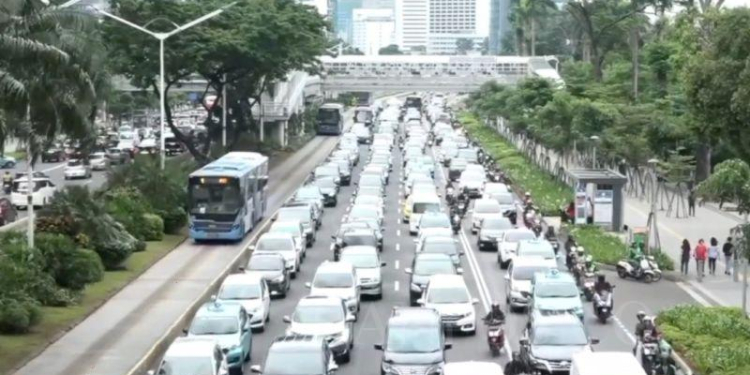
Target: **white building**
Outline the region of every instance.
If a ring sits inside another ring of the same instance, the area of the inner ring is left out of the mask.
[[[378,55],[380,48],[393,44],[395,44],[395,23],[393,9],[353,9],[353,29],[352,46],[360,50],[366,55]]]
[[[307,5],[315,7],[320,15],[325,17],[329,16],[329,12],[331,11],[331,7],[329,4],[329,0],[298,0],[300,4]]]
[[[489,12],[480,13],[480,8],[478,4],[486,0],[429,0],[429,30],[427,48],[427,53],[436,55],[447,54],[456,54],[458,40],[463,39],[472,40],[475,49],[484,38],[478,31],[480,24],[480,19],[486,18],[489,23]]]
[[[407,51],[417,49],[426,48],[428,40],[429,29],[429,12],[430,0],[395,0],[396,29],[396,43],[402,51]]]

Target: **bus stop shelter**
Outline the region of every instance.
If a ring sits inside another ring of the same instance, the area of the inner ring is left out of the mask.
[[[607,169],[574,169],[567,171],[568,179],[573,187],[575,196],[575,224],[582,224],[587,223],[597,225],[613,231],[619,231],[623,228],[624,203],[623,188],[627,181],[626,177],[615,171]]]

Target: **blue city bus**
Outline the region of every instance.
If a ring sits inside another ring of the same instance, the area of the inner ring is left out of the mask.
[[[317,133],[320,135],[339,135],[342,133],[344,125],[344,107],[342,104],[334,103],[327,103],[320,106],[316,117],[318,128]]]
[[[215,240],[240,240],[264,217],[267,203],[268,165],[268,158],[262,154],[251,152],[231,152],[190,174],[188,183],[189,215],[189,236],[196,241]]]

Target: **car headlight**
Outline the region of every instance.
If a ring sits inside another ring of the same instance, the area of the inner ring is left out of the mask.
[[[382,371],[387,375],[400,375],[400,373],[396,367],[389,363],[383,362],[382,367]]]

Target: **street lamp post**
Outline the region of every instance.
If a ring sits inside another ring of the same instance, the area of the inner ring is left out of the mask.
[[[652,175],[652,189],[650,211],[647,222],[648,232],[648,238],[649,254],[651,254],[651,239],[653,239],[653,248],[660,248],[660,239],[658,231],[657,215],[656,205],[658,189],[658,178],[656,174],[656,167],[658,163],[658,159],[653,158],[648,161]]]
[[[589,139],[593,141],[592,168],[592,169],[596,169],[597,162],[596,155],[598,141],[600,140],[600,136],[592,135]]]
[[[134,23],[100,9],[96,9],[97,12],[116,21],[147,34],[159,40],[160,50],[159,56],[160,66],[160,78],[159,82],[160,100],[160,153],[161,169],[165,169],[165,129],[166,125],[165,92],[165,73],[164,50],[164,42],[169,38],[181,32],[206,21],[221,14],[227,9],[237,3],[233,2],[212,12],[180,26],[176,25],[176,28],[169,32],[153,32],[145,28]]]

